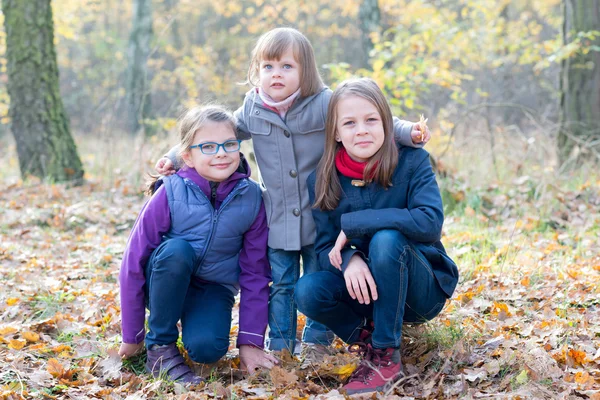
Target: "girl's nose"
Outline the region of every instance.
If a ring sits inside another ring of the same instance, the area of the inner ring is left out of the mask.
[[[356,125],[356,131],[355,131],[357,135],[363,135],[368,133],[368,130],[366,126],[360,123]]]

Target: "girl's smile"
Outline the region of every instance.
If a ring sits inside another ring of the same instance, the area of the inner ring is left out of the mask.
[[[337,141],[342,143],[350,157],[354,160],[360,162],[365,162],[377,152],[383,144],[385,136],[381,117],[374,104],[363,98],[355,95],[350,94],[340,99],[337,105],[336,110],[338,118],[336,124]]]

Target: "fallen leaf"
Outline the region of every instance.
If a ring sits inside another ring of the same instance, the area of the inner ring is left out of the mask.
[[[270,376],[274,386],[279,388],[286,387],[297,382],[298,377],[295,373],[287,371],[280,367],[276,366],[270,370]]]
[[[122,360],[118,353],[118,349],[108,349],[108,356],[99,363],[98,366],[104,379],[111,380],[120,378],[120,372],[122,365]]]
[[[37,333],[29,331],[26,331],[21,335],[27,342],[34,343],[38,341],[39,341],[40,337]]]
[[[65,373],[65,369],[64,366],[56,359],[52,358],[48,360],[47,370],[53,377],[58,378],[62,377]]]
[[[17,350],[21,350],[26,344],[27,342],[24,340],[15,339],[11,339],[9,342],[8,347],[11,349]]]

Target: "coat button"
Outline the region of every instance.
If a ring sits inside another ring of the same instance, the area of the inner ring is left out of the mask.
[[[292,178],[296,178],[297,176],[298,175],[296,170],[291,170],[289,173],[289,174]]]
[[[297,208],[296,207],[293,211],[293,215],[297,217],[300,216],[300,210]]]
[[[289,138],[290,136],[290,132],[286,130],[285,132],[284,130],[284,136],[285,136]]]
[[[260,112],[261,111],[257,110],[255,112],[256,115],[260,114]]]

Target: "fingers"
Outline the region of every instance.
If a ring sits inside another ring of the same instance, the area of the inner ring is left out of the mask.
[[[360,278],[356,277],[355,276],[352,280],[352,284],[356,297],[360,304],[364,304],[365,303],[364,294],[361,287],[362,285]]]
[[[351,298],[355,300],[356,298],[356,294],[354,293],[354,289],[353,289],[351,277],[348,275],[344,275],[345,283],[346,283],[346,287]]]
[[[427,143],[431,138],[431,134],[429,128],[427,127],[423,135],[423,140],[422,138],[423,143]]]
[[[339,250],[335,248],[334,248],[330,251],[329,256],[330,263],[339,270],[341,270],[342,259],[341,254]]]
[[[155,168],[155,169],[159,174],[164,175],[170,175],[174,173],[175,172],[173,168],[173,162],[169,159],[165,157],[163,157],[156,163]]]
[[[358,280],[360,287],[361,293],[362,291],[363,303],[360,304],[368,304],[370,303],[370,299],[369,292],[367,286],[368,286],[367,282],[366,277],[360,277],[363,278]]]
[[[363,267],[354,265],[350,265],[346,270],[344,276],[346,287],[351,298],[356,300],[361,304],[370,304],[378,299],[377,286],[371,273],[368,267]]]
[[[367,273],[365,274],[365,278],[370,290],[371,296],[373,301],[375,301],[378,299],[377,286],[369,270]]]

